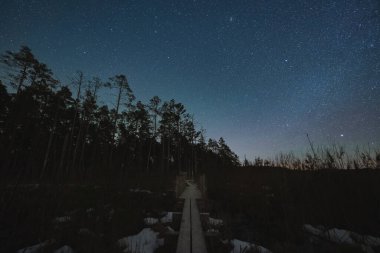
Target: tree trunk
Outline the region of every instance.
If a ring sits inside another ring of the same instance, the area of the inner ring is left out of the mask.
[[[64,140],[62,149],[61,154],[59,166],[58,171],[63,176],[65,173],[63,173],[64,161],[67,147],[69,138],[69,134],[67,133],[66,133]],[[67,175],[68,171],[66,171],[66,175]]]
[[[162,148],[161,153],[161,170],[162,172],[166,172],[165,169],[165,146],[164,137],[161,137],[161,144]]]
[[[49,135],[49,137],[47,149],[45,153],[45,156],[42,169],[40,176],[40,178],[41,180],[44,176],[48,162],[52,144],[56,128],[56,126],[58,119],[58,112],[56,112],[55,120],[54,121],[53,128]]]
[[[84,120],[83,119],[80,123],[78,134],[76,141],[72,158],[71,167],[76,173],[79,179],[80,177],[79,172],[80,172],[76,166],[77,163],[76,163],[78,151],[80,144],[81,138],[82,140],[83,130],[83,125]]]

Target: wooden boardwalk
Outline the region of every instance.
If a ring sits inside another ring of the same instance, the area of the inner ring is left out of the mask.
[[[177,246],[176,253],[207,253],[205,239],[201,224],[200,215],[197,204],[196,200],[201,198],[201,194],[199,190],[195,184],[189,181],[187,186],[185,190],[180,197],[181,198],[185,199],[183,211]]]

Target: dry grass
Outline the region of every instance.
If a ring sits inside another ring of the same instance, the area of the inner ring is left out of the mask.
[[[119,248],[115,244],[117,240],[125,236],[135,234],[143,228],[143,219],[147,214],[154,215],[166,210],[172,210],[175,203],[174,184],[174,177],[170,176],[166,177],[150,176],[131,176],[123,186],[85,185],[20,185],[16,187],[3,185],[1,189],[0,230],[0,252],[14,252],[18,249],[54,238],[54,244],[49,247],[57,248],[66,244],[71,246],[75,250],[79,252],[118,252]],[[137,192],[131,192],[130,189],[148,189],[153,193]],[[60,220],[56,217],[68,217]]]
[[[241,167],[234,170],[221,170],[211,173],[207,179],[211,210],[211,216],[223,218],[226,224],[224,236],[228,238],[236,238],[248,241],[253,241],[277,252],[280,249],[290,249],[282,252],[319,252],[317,251],[307,251],[304,245],[308,241],[302,230],[302,224],[319,224],[329,227],[334,227],[351,230],[363,234],[370,234],[376,236],[380,236],[378,229],[380,225],[380,170],[365,169],[359,170],[341,170],[335,169],[313,170],[293,170],[271,167]]]

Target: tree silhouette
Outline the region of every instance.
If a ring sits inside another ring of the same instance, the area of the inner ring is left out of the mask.
[[[7,52],[1,56],[2,72],[6,74],[4,79],[0,81],[0,171],[3,180],[31,180],[67,182],[78,181],[122,181],[128,173],[178,173],[182,171],[191,174],[220,166],[238,166],[238,158],[230,149],[222,138],[218,142],[210,139],[206,146],[204,130],[198,131],[194,124],[193,116],[187,113],[184,105],[174,100],[161,102],[161,98],[154,96],[147,105],[140,101],[134,102],[135,98],[125,75],[117,75],[104,82],[95,77],[87,81],[81,71],[77,72],[72,81],[72,87],[60,84],[47,66],[36,59],[28,47],[21,47],[19,52]],[[105,93],[99,91],[105,86],[116,92],[115,106],[110,110],[107,105],[100,105],[97,99]]]

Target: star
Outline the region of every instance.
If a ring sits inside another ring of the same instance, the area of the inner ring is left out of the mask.
[[[63,83],[69,82],[69,75],[77,69],[83,70],[89,78],[98,75],[105,80],[117,73],[133,77],[131,86],[145,103],[156,93],[165,100],[172,98],[186,106],[209,132],[211,138],[223,135],[240,154],[254,149],[257,154],[271,157],[282,151],[287,152],[293,142],[301,151],[309,147],[304,145],[304,132],[309,132],[314,142],[325,145],[335,138],[343,145],[363,145],[380,138],[379,126],[380,118],[380,88],[378,19],[379,11],[372,8],[378,0],[358,1],[333,0],[336,4],[319,4],[314,1],[287,1],[285,5],[280,1],[235,1],[232,5],[223,0],[216,4],[211,1],[173,1],[169,4],[164,4],[160,1],[116,1],[112,4],[107,1],[99,1],[95,4],[85,0],[81,1],[43,1],[44,9],[35,1],[27,1],[32,8],[19,8],[19,1],[4,1],[6,7],[2,8],[6,25],[0,26],[0,55],[7,50],[15,51],[22,43],[30,46],[37,58],[46,63]],[[237,132],[227,119],[226,115],[234,115],[244,127],[244,132]],[[105,103],[109,103],[109,90],[104,89],[100,95]],[[278,150],[271,149],[271,142],[282,143]],[[48,22],[44,23],[42,10],[49,12]],[[285,130],[295,135],[284,135]],[[156,79],[160,85],[152,85]],[[200,101],[192,97],[203,97]]]

